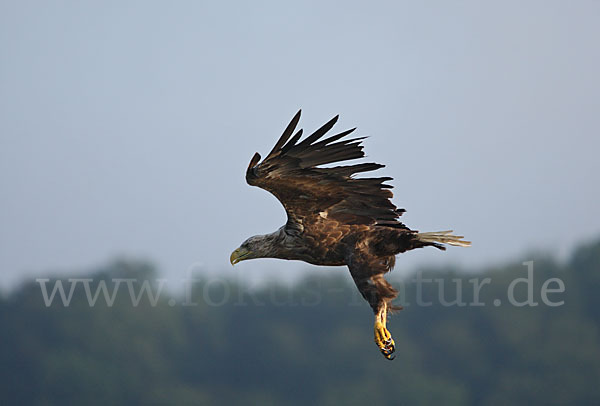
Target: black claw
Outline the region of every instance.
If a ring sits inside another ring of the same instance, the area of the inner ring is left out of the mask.
[[[393,347],[386,347],[382,349],[381,350],[382,354],[384,354],[386,356],[393,354],[395,352],[395,348]]]
[[[385,357],[389,359],[389,356],[395,352],[395,347],[393,346],[386,345],[384,348],[380,349],[380,350]]]
[[[392,356],[393,351],[394,352],[393,348],[391,351],[385,350],[387,349],[382,349],[381,351],[385,358],[389,360],[394,360],[395,358],[395,356]]]

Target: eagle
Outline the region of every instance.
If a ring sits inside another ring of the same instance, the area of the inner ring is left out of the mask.
[[[330,165],[364,157],[362,141],[367,137],[346,138],[356,127],[324,138],[340,117],[336,116],[301,141],[303,130],[295,131],[301,116],[301,110],[296,113],[271,151],[262,162],[260,153],[254,153],[246,172],[246,180],[249,185],[259,187],[273,194],[282,204],[287,214],[287,222],[274,233],[253,236],[245,240],[229,257],[232,265],[244,260],[260,258],[273,258],[304,261],[310,264],[328,266],[347,266],[358,290],[374,312],[374,341],[385,358],[394,360],[395,343],[387,327],[388,314],[397,309],[391,303],[399,294],[383,276],[394,268],[396,255],[413,249],[431,246],[445,251],[445,244],[456,246],[470,246],[470,242],[448,231],[421,233],[408,227],[397,219],[406,211],[398,208],[391,202],[390,177],[355,177],[360,173],[370,172],[385,167],[377,163],[367,162],[335,166]]]

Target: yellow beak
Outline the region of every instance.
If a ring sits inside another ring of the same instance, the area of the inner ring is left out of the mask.
[[[232,252],[232,253],[230,257],[230,262],[233,266],[234,265],[239,262],[240,262],[250,256],[251,253],[252,252],[241,247]]]

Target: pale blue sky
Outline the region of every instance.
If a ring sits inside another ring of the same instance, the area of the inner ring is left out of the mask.
[[[302,126],[309,132],[339,112],[338,130],[358,126],[358,133],[372,136],[365,142],[369,159],[388,165],[379,173],[394,177],[395,204],[408,210],[403,219],[408,226],[424,231],[454,229],[475,242],[471,249],[423,250],[402,255],[397,262],[397,272],[405,272],[420,264],[458,263],[475,268],[487,263],[514,258],[531,249],[542,248],[565,254],[579,241],[600,235],[599,188],[600,1],[309,2],[9,1],[0,2],[0,286],[10,286],[26,277],[39,277],[53,270],[75,271],[99,265],[120,254],[155,260],[168,277],[177,278],[198,261],[210,272],[229,271],[236,275],[295,274],[311,266],[271,260],[242,263],[231,272],[228,256],[248,235],[273,231],[285,221],[285,213],[273,196],[244,184],[244,170],[254,152],[267,153],[297,108],[303,108]]]

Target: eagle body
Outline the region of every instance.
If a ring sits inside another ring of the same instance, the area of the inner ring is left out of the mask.
[[[451,231],[423,233],[411,229],[398,220],[405,210],[399,209],[391,202],[392,186],[386,183],[391,177],[357,177],[356,174],[374,171],[385,166],[377,163],[363,163],[325,167],[321,166],[364,157],[362,141],[366,137],[346,138],[355,128],[322,139],[337,121],[338,115],[307,137],[301,140],[303,129],[294,132],[300,117],[300,110],[291,121],[269,154],[261,161],[261,154],[255,153],[246,171],[246,180],[249,185],[260,187],[273,194],[284,206],[287,216],[287,223],[271,234],[252,236],[245,241],[232,254],[230,259],[232,264],[248,259],[259,258],[274,258],[303,261],[315,265],[338,266],[347,265],[357,287],[375,313],[375,341],[386,358],[393,360],[394,342],[386,326],[388,311],[393,309],[392,302],[398,293],[382,276],[392,270],[395,263],[395,255],[417,248],[433,246],[444,251],[445,245],[469,246],[470,242],[462,240],[462,236],[451,235]]]
[[[316,224],[311,224],[307,231],[300,234],[283,226],[274,233],[259,237],[272,247],[272,258],[303,261],[314,265],[333,266],[346,266],[352,257],[383,259],[388,266],[388,272],[392,270],[396,255],[422,244],[411,230],[401,230],[363,225],[340,225],[334,221],[323,220]]]

